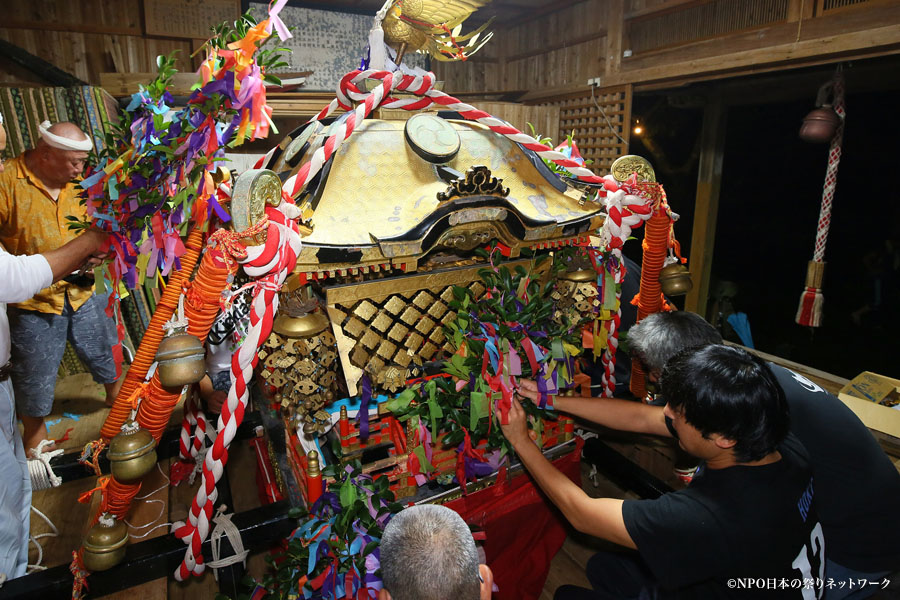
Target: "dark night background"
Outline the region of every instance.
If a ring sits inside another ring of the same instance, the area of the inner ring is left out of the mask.
[[[798,131],[804,116],[814,108],[818,86],[830,80],[834,65],[780,75],[774,82],[776,100],[754,103],[752,95],[728,109],[723,170],[710,288],[710,311],[715,311],[715,294],[719,280],[735,283],[734,308],[749,315],[755,348],[850,379],[864,369],[900,378],[900,363],[893,353],[900,334],[898,271],[900,256],[900,197],[895,180],[900,167],[900,123],[897,99],[900,78],[896,60],[873,59],[845,66],[847,118],[826,256],[824,325],[812,331],[793,322],[805,281],[806,265],[812,257],[829,144],[809,144],[799,139]],[[715,82],[684,91],[635,95],[632,113],[647,130],[641,137],[632,134],[630,152],[648,157],[666,189],[670,206],[682,216],[674,231],[689,258],[702,115],[702,96],[723,82]],[[636,241],[626,245],[626,253],[639,260],[640,246]],[[773,76],[760,80],[760,89],[773,89]],[[876,306],[876,285],[881,287],[881,306]],[[893,241],[894,255],[886,250],[888,239]],[[873,310],[860,311],[867,303]]]

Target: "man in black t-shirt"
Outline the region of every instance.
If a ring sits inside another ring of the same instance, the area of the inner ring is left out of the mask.
[[[884,576],[900,567],[900,522],[895,512],[900,503],[900,474],[858,417],[837,398],[801,375],[774,365],[769,365],[786,396],[791,413],[791,431],[808,451],[815,480],[818,512],[829,544],[826,571],[826,596],[828,600],[869,597],[881,586],[859,583],[864,580],[881,584]],[[685,347],[723,343],[719,332],[696,314],[687,312],[652,314],[628,332],[631,352],[642,360],[649,378],[657,378],[670,357]],[[556,409],[614,429],[669,436],[661,408],[613,398],[558,397],[554,400]],[[532,382],[521,381],[519,393],[535,399]]]
[[[526,467],[546,494],[577,529],[639,551],[639,556],[604,557],[591,559],[591,565],[610,576],[592,578],[593,592],[565,586],[557,591],[556,598],[736,598],[747,597],[820,598],[823,590],[813,582],[824,577],[825,539],[815,510],[816,494],[804,450],[794,438],[786,438],[791,421],[783,392],[765,362],[741,349],[722,346],[711,346],[683,351],[669,361],[660,380],[667,404],[663,410],[672,433],[684,450],[703,461],[702,471],[689,488],[651,500],[625,500],[588,497],[582,489],[553,467],[527,435],[524,410],[514,401],[508,424],[501,427]]]

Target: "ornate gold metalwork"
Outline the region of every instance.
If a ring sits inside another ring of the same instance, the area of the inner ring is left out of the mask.
[[[510,191],[508,187],[504,188],[502,179],[495,178],[488,167],[481,165],[469,167],[464,178],[454,180],[446,191],[437,193],[437,201],[445,202],[455,197],[486,196],[508,197]]]
[[[503,238],[495,227],[489,224],[480,224],[480,226],[470,228],[466,227],[456,227],[446,231],[438,240],[437,245],[446,247],[451,249],[467,251],[477,247],[486,245],[489,241],[495,238]]]
[[[449,307],[454,284],[468,287],[477,298],[486,291],[477,273],[480,267],[464,267],[438,272],[329,288],[326,292],[326,303],[337,341],[337,347],[350,395],[356,394],[357,383],[364,372],[368,373],[377,387],[382,390],[395,391],[424,363],[442,358],[450,349],[442,327],[457,317]],[[512,269],[519,264],[527,269],[532,265],[529,261],[520,260],[509,263]]]
[[[274,172],[263,169],[252,169],[240,174],[233,187],[231,206],[232,226],[234,230],[239,232],[244,231],[261,220],[265,213],[265,205],[278,206],[281,202],[281,181]],[[264,243],[267,235],[263,232],[245,241],[249,244],[256,245]]]
[[[625,155],[614,161],[611,167],[611,173],[617,181],[623,182],[630,178],[633,173],[637,174],[638,181],[649,182],[656,182],[655,172],[649,161],[640,156],[634,155]]]
[[[281,404],[282,409],[296,421],[308,424],[313,423],[317,431],[323,422],[315,413],[334,400],[338,391],[336,373],[338,368],[335,336],[330,330],[325,329],[302,339],[291,339],[273,331],[258,355],[262,367],[260,374],[267,383],[277,388],[276,400]],[[313,313],[306,316],[321,315],[321,313]]]

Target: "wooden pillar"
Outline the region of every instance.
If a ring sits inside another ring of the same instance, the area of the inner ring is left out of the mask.
[[[620,71],[623,48],[624,14],[624,0],[610,0],[608,4],[605,67],[605,80],[618,75]],[[628,122],[625,127],[629,127]]]
[[[701,144],[689,266],[695,284],[685,299],[685,309],[696,313],[706,318],[717,216],[722,175],[726,122],[726,108],[720,95],[716,94],[710,97],[705,108],[701,134]]]
[[[801,20],[807,20],[813,18],[816,0],[789,0],[788,7],[787,22],[795,22]]]

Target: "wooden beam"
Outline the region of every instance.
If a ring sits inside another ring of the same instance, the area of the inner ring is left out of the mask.
[[[627,20],[636,19],[652,15],[656,16],[683,9],[688,7],[684,5],[695,5],[707,0],[668,0],[662,3],[640,9],[630,11],[624,15]]]
[[[87,85],[88,84],[75,76],[57,67],[51,63],[5,40],[0,39],[0,55],[5,56],[15,63],[44,79],[49,85],[67,87]]]
[[[68,23],[58,23],[43,21],[32,21],[4,20],[2,27],[12,29],[34,29],[44,31],[56,31],[98,34],[123,35],[141,36],[142,32],[139,27],[109,26],[90,24]]]
[[[726,109],[721,97],[713,95],[705,108],[701,134],[701,150],[698,171],[698,177],[689,265],[692,273],[694,284],[685,301],[685,309],[706,317],[721,183],[725,141]]]
[[[837,15],[828,15],[803,22],[801,30],[796,23],[784,23],[736,35],[727,36],[661,51],[643,53],[639,56],[623,61],[621,70],[607,79],[604,84],[642,83],[673,80],[702,73],[710,76],[721,73],[737,74],[768,65],[794,65],[827,59],[846,59],[883,50],[900,53],[900,4],[874,6],[867,11],[843,12]]]

